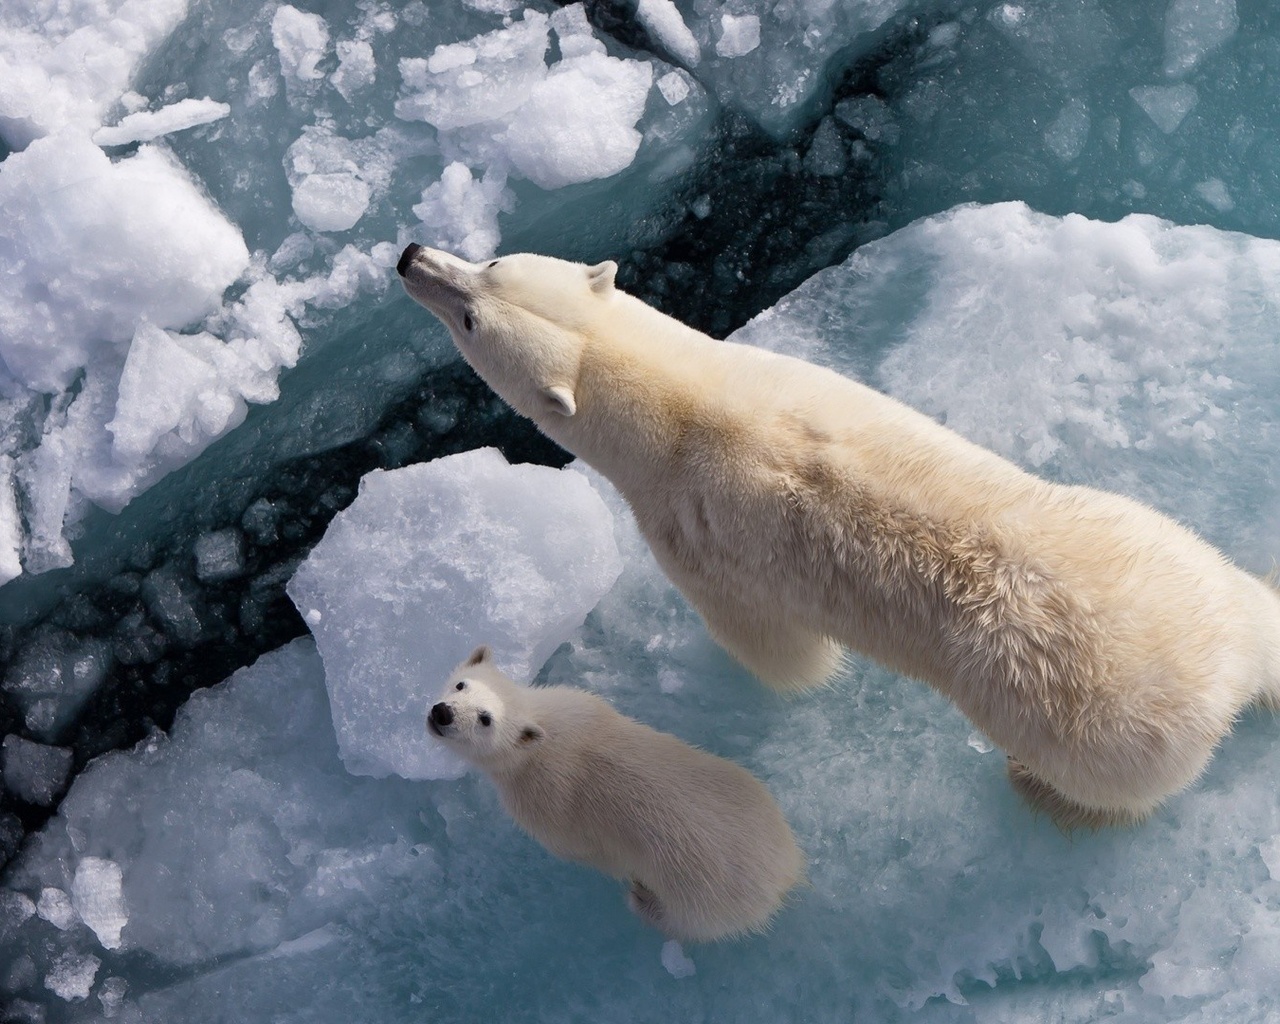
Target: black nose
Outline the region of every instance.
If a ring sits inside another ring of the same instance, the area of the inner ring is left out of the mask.
[[[430,720],[438,726],[448,726],[453,722],[454,716],[451,706],[443,702],[435,704],[431,709],[430,714]]]
[[[404,250],[397,264],[397,271],[400,276],[404,276],[408,267],[416,254],[423,247],[416,243],[410,243]]]

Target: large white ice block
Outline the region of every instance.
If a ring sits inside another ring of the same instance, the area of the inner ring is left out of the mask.
[[[611,587],[622,570],[610,513],[588,480],[575,470],[508,464],[496,449],[483,449],[393,471],[375,471],[364,478],[356,501],[337,517],[289,585],[289,594],[312,629],[323,659],[342,760],[352,773],[420,779],[460,774],[461,764],[425,736],[425,713],[446,676],[478,643],[491,644],[502,667],[521,680],[531,677]]]

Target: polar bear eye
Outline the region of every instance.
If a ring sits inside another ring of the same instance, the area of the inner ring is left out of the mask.
[[[469,332],[473,331],[474,327],[474,322],[470,313],[465,313],[463,322],[464,329]]]
[[[487,267],[491,268],[495,266],[499,264],[499,260],[494,260]]]
[[[464,690],[466,685],[465,681],[460,681],[455,685],[455,690],[460,691]]]
[[[492,724],[492,720],[491,715],[487,712],[481,712],[478,716],[479,723],[486,728]]]

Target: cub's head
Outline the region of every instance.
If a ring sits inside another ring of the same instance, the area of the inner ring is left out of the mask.
[[[491,651],[487,646],[480,646],[451,675],[439,699],[431,708],[427,717],[427,730],[468,761],[482,768],[497,769],[514,767],[543,737],[543,732],[525,711],[524,690],[496,668]]]
[[[611,261],[589,266],[532,254],[517,254],[473,264],[445,252],[410,243],[396,266],[408,294],[444,322],[462,356],[512,408],[542,424],[553,418],[574,416],[577,406],[575,394],[582,353],[594,325],[602,320],[616,295],[614,284],[617,265]]]

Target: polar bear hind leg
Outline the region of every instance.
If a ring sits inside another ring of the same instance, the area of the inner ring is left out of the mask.
[[[1093,808],[1077,803],[1034,774],[1027,766],[1010,756],[1007,760],[1008,777],[1015,791],[1034,811],[1046,813],[1058,828],[1067,833],[1082,828],[1094,831],[1104,828],[1135,824],[1144,816],[1121,808]]]
[[[705,601],[697,606],[712,637],[741,664],[769,686],[782,691],[799,691],[828,683],[845,668],[846,653],[843,647],[831,639],[796,622],[766,622],[753,615],[718,615],[708,609]]]

